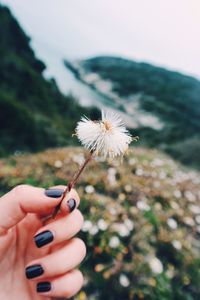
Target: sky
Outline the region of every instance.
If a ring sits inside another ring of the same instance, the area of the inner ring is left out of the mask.
[[[129,58],[138,61],[143,61],[175,70],[200,78],[200,0],[194,0],[80,0],[7,0],[1,1],[0,2],[9,6],[27,34],[32,38],[31,44],[36,53],[36,55],[44,61],[52,72],[61,72],[58,62],[64,58],[71,59],[80,59],[100,55],[115,55]]]

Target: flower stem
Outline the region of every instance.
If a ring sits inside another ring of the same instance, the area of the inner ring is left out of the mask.
[[[62,201],[65,197],[68,192],[70,192],[73,187],[74,187],[78,180],[81,174],[85,168],[88,163],[92,160],[93,156],[93,152],[90,152],[90,153],[84,162],[81,166],[77,173],[76,172],[73,178],[68,184],[63,194],[59,204],[56,207],[52,215],[52,218],[55,218],[60,209],[60,208]]]

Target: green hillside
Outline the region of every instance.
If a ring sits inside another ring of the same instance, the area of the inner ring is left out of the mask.
[[[112,57],[98,57],[82,61],[78,63],[80,67],[87,74],[97,73],[102,79],[112,81],[112,91],[121,98],[121,108],[126,111],[126,103],[123,107],[123,99],[129,98],[134,103],[134,95],[139,95],[139,104],[142,110],[151,113],[160,119],[164,124],[162,130],[153,130],[149,125],[138,128],[136,133],[141,137],[140,141],[146,145],[155,146],[167,151],[180,160],[185,163],[200,168],[200,159],[199,155],[200,151],[200,83],[197,79],[175,72],[169,71],[163,68],[159,68],[146,63],[139,63],[122,58]]]
[[[97,112],[96,108],[87,109],[82,107],[70,96],[65,97],[60,92],[54,80],[48,80],[44,79],[43,74],[45,67],[44,63],[36,58],[34,53],[30,46],[30,39],[23,31],[18,23],[12,15],[9,9],[0,4],[0,111],[1,115],[0,138],[0,156],[17,150],[22,151],[34,151],[49,147],[70,144],[73,142],[71,137],[77,121],[83,113],[94,117]]]

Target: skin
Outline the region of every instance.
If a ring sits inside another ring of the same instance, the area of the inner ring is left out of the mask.
[[[63,199],[60,214],[54,219],[49,220],[44,226],[45,217],[52,213],[55,207],[59,203],[60,198],[47,197],[44,192],[44,189],[21,184],[0,198],[0,299],[9,300],[29,300],[50,299],[60,297],[70,298],[78,292],[83,284],[83,275],[77,268],[86,255],[86,247],[81,239],[74,237],[82,227],[83,221],[83,216],[77,208],[80,201],[77,191],[73,190]],[[50,243],[41,248],[37,248],[34,242],[34,236],[45,230],[50,230],[54,236],[54,240]],[[25,275],[25,268],[34,264],[41,264],[44,270],[44,274],[34,279],[27,279]],[[36,284],[43,281],[50,281],[52,287],[51,291],[43,293],[36,293]],[[73,197],[76,201],[76,207],[74,211],[70,213],[66,201]],[[52,187],[57,188],[65,189],[65,186]]]

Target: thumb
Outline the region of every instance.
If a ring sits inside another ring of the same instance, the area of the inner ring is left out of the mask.
[[[56,188],[48,190],[42,188],[38,188],[27,185],[19,185],[6,194],[0,198],[0,235],[5,234],[8,230],[19,222],[25,217],[27,213],[34,213],[43,214],[47,213],[51,209],[58,205],[62,196],[64,189],[60,189]]]

